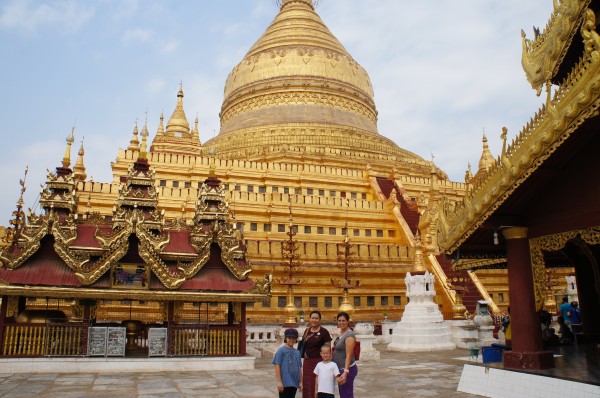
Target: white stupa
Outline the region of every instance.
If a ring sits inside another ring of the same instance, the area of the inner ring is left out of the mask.
[[[394,329],[391,338],[391,343],[387,345],[388,350],[410,352],[447,350],[455,348],[450,327],[445,323],[437,305],[432,301],[435,295],[434,276],[428,272],[424,274],[412,276],[408,272],[405,279],[407,295],[410,301],[406,306],[402,317]]]

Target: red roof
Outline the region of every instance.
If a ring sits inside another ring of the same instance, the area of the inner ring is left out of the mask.
[[[194,248],[190,245],[189,240],[189,231],[183,230],[166,230],[162,233],[168,232],[170,236],[170,242],[161,250],[165,253],[186,253],[195,254],[196,252]]]
[[[181,285],[180,290],[197,290],[220,291],[244,291],[252,288],[255,284],[253,280],[249,278],[244,281],[239,281],[232,275],[230,271],[224,268],[211,268],[205,267],[197,274],[192,278],[188,280]]]
[[[106,225],[98,226],[91,224],[77,224],[77,236],[75,240],[69,245],[72,247],[97,248],[101,248],[100,244],[95,238],[95,234],[97,229],[109,230],[112,229],[110,225]]]
[[[52,237],[47,237],[42,240],[40,249],[34,254],[21,266],[13,270],[5,268],[0,268],[0,279],[8,283],[14,284],[33,285],[60,286],[74,286],[78,287],[82,285],[74,273],[54,251],[53,246],[54,241]]]

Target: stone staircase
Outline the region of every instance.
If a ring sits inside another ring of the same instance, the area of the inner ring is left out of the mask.
[[[463,295],[463,305],[466,307],[470,314],[474,313],[476,309],[477,300],[483,300],[483,297],[467,272],[463,270],[453,270],[451,260],[446,258],[442,253],[441,255],[435,256],[450,281],[454,278],[460,278],[464,281],[463,284],[465,288]]]
[[[401,193],[399,188],[394,181],[381,177],[377,177],[376,179],[380,189],[386,198],[389,198],[392,190],[396,189],[396,197],[400,205],[400,213],[408,225],[413,235],[416,234],[418,227],[420,215],[418,211],[417,204],[411,201],[407,201]]]

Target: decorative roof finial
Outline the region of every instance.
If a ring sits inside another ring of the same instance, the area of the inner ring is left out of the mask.
[[[500,137],[502,139],[503,143],[501,156],[504,158],[506,154],[506,150],[507,134],[508,131],[506,127],[502,127],[502,133]]]
[[[146,122],[141,133],[142,139],[140,150],[139,158],[142,159],[147,159],[147,138],[149,134],[147,126],[147,122]]]
[[[198,119],[198,115],[196,115],[194,128],[192,134],[193,132],[193,136],[198,139],[198,140],[201,145],[200,141],[199,136],[199,130],[198,125],[199,121]]]
[[[174,111],[167,124],[166,131],[167,133],[171,133],[175,135],[189,134],[190,130],[189,124],[186,116],[184,111],[183,102],[183,98],[184,96],[182,88],[182,83],[180,83],[180,88],[177,95],[177,102],[176,107]]]
[[[276,0],[276,3],[280,8],[281,9],[291,3],[303,3],[309,6],[314,10],[314,8],[318,5],[319,1],[320,0]]]
[[[136,120],[132,137],[130,141],[130,146],[129,144],[128,150],[139,150],[139,146],[138,131],[137,118]]]
[[[13,246],[17,245],[22,227],[25,221],[25,215],[22,209],[23,209],[24,200],[23,197],[26,190],[26,180],[28,172],[28,166],[26,166],[24,178],[19,180],[19,184],[21,185],[21,191],[20,196],[17,202],[17,210],[12,213],[15,218],[8,222],[13,225],[14,231],[12,235],[12,244]]]
[[[67,145],[62,162],[62,164],[64,168],[68,168],[69,167],[71,162],[70,159],[71,146],[74,141],[74,134],[75,126],[73,126],[71,133],[66,139]]]
[[[478,173],[483,170],[488,170],[495,164],[495,160],[489,148],[488,144],[488,140],[484,132],[482,140],[483,144],[483,149],[481,157],[479,163],[479,168]]]
[[[212,177],[216,177],[215,157],[217,152],[216,147],[213,146],[209,151],[209,176]]]
[[[85,154],[83,142],[84,142],[84,136],[82,139],[80,148],[78,152],[78,158],[74,167],[74,175],[73,173],[74,178],[83,181],[87,178],[87,175],[85,171],[84,158],[84,154]]]
[[[161,111],[159,126],[157,132],[157,136],[164,134],[165,130],[164,129],[164,115]]]

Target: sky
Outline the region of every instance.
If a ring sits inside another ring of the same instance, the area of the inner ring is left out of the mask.
[[[6,225],[18,200],[25,166],[29,167],[24,208],[33,207],[48,169],[53,170],[60,165],[71,129],[75,126],[75,141],[71,154],[73,165],[83,139],[87,177],[99,182],[112,182],[111,165],[121,148],[127,148],[136,120],[141,128],[146,120],[153,138],[163,111],[167,121],[175,107],[180,81],[185,92],[184,107],[191,126],[197,115],[202,143],[218,134],[220,109],[226,77],[276,16],[278,9],[275,0],[0,0],[0,185],[0,225]],[[499,155],[501,128],[507,126],[509,140],[516,136],[545,100],[535,95],[521,67],[521,29],[532,39],[534,26],[543,29],[552,13],[552,0],[320,0],[316,12],[357,62],[367,70],[374,88],[379,132],[400,146],[434,162],[455,181],[462,181],[469,161],[475,173],[482,150],[482,136],[485,131],[493,156]]]

